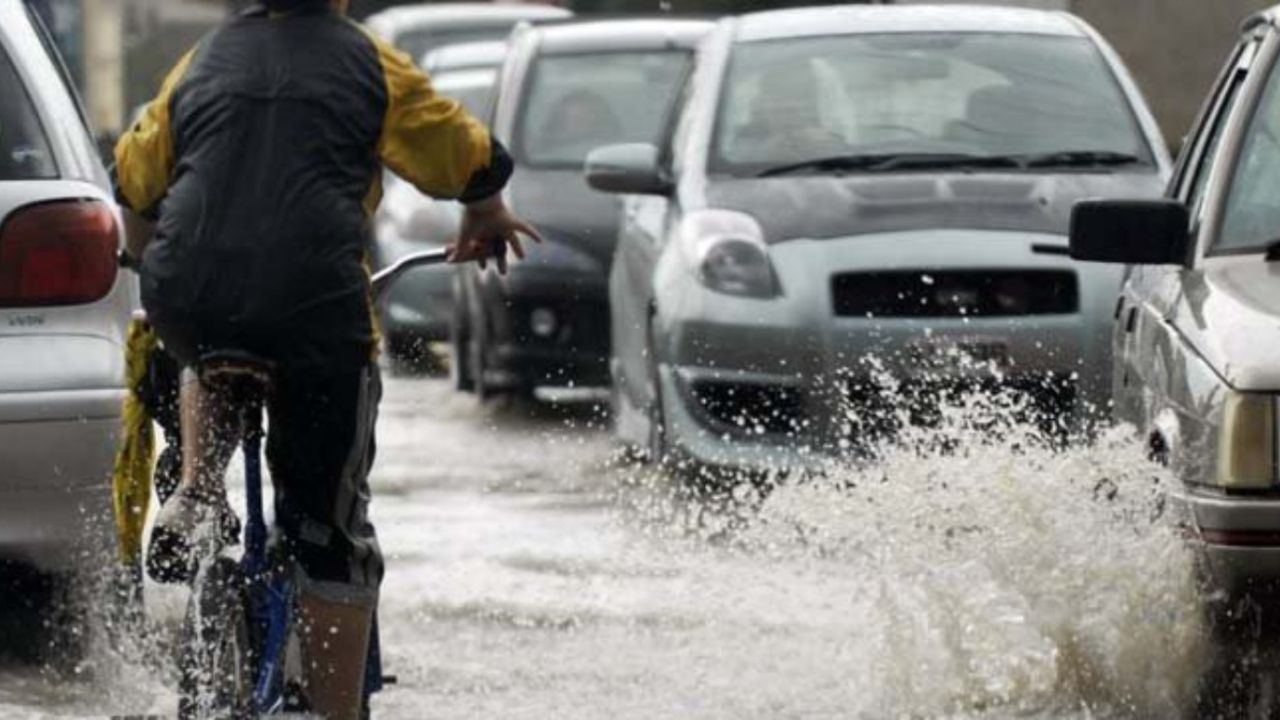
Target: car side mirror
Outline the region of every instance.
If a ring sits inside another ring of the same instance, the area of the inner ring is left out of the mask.
[[[1073,259],[1086,261],[1131,264],[1180,265],[1186,264],[1191,237],[1189,230],[1190,213],[1184,204],[1171,200],[1089,200],[1076,204],[1072,213],[1070,228],[1070,254]]]
[[[660,167],[658,147],[648,143],[633,143],[604,146],[589,153],[584,166],[587,183],[593,188],[603,192],[621,194],[668,195],[672,189],[672,183],[666,172]]]

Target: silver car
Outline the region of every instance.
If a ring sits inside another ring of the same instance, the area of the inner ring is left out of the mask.
[[[567,9],[534,4],[450,3],[424,3],[395,6],[369,16],[365,21],[366,26],[417,60],[442,45],[504,39],[519,22],[553,20],[568,17],[573,14]]]
[[[386,301],[380,307],[381,326],[386,337],[389,355],[395,367],[415,369],[431,358],[428,343],[449,339],[453,313],[453,269],[446,267],[425,267],[411,271],[390,290]],[[447,245],[457,236],[461,215],[458,203],[430,198],[388,171],[384,178],[384,196],[374,220],[375,241],[374,262],[377,267],[383,267],[410,253]],[[438,92],[458,100],[474,115],[483,118],[488,116],[498,72],[507,50],[506,42],[491,41],[443,46],[427,54],[421,61]]]
[[[623,441],[703,465],[768,469],[797,466],[893,432],[875,420],[882,376],[900,383],[897,398],[925,417],[939,395],[961,386],[1020,389],[1044,416],[1080,418],[1090,403],[1105,406],[1109,387],[1109,332],[1119,268],[1074,263],[1067,255],[1068,215],[1074,200],[1097,196],[1157,196],[1171,167],[1161,135],[1133,80],[1111,48],[1084,22],[1068,14],[1015,9],[846,6],[767,12],[724,20],[700,50],[687,103],[667,142],[597,149],[587,161],[588,180],[595,188],[626,194],[621,234],[609,284],[616,431]]]
[[[116,256],[122,240],[109,182],[81,110],[47,34],[27,5],[19,0],[0,0],[0,137],[0,559],[21,561],[51,571],[73,569],[83,550],[112,548],[110,477],[124,391],[123,341],[135,294],[133,283],[117,270]]]
[[[1071,239],[1072,254],[1081,259],[1130,264],[1116,309],[1114,390],[1116,418],[1138,426],[1152,456],[1167,462],[1185,483],[1174,499],[1183,524],[1200,543],[1212,578],[1233,597],[1250,590],[1275,589],[1280,577],[1280,428],[1280,287],[1275,276],[1280,250],[1280,102],[1280,11],[1280,7],[1251,19],[1186,144],[1165,200],[1090,202],[1077,208]]]

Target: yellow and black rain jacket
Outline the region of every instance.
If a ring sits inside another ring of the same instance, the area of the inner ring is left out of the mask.
[[[457,102],[435,93],[428,78],[403,54],[325,6],[280,17],[257,7],[234,17],[207,36],[178,63],[134,127],[122,137],[116,148],[116,185],[119,201],[158,224],[141,264],[143,304],[167,348],[186,365],[213,351],[242,350],[265,356],[286,367],[340,370],[368,362],[374,337],[366,260],[370,218],[380,199],[383,164],[432,197],[474,201],[499,193],[511,174],[511,159],[484,127]]]

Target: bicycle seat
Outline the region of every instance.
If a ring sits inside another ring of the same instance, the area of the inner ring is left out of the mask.
[[[204,383],[229,383],[246,382],[263,387],[270,385],[276,365],[270,360],[246,351],[236,350],[224,350],[205,354],[200,357],[198,364],[198,374]]]

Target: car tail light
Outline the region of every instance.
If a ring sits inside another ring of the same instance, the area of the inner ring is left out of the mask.
[[[77,200],[44,203],[17,209],[0,227],[0,306],[24,307],[81,304],[94,301],[106,295],[114,285],[117,271],[118,227],[109,206],[99,201]]]

